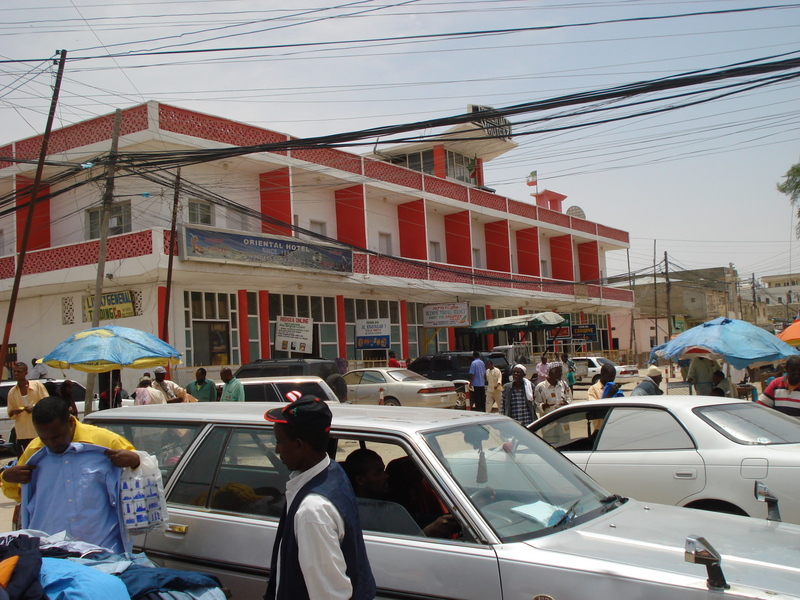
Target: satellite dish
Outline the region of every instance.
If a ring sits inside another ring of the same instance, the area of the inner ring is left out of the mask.
[[[575,205],[570,207],[566,210],[566,214],[572,217],[586,220],[585,212],[579,206]]]

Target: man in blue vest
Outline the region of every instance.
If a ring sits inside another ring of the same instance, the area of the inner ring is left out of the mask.
[[[269,410],[264,419],[275,423],[276,452],[282,461],[292,472],[286,487],[286,501],[273,548],[270,575],[265,600],[371,600],[375,598],[376,588],[367,556],[360,523],[358,507],[352,487],[342,468],[328,457],[327,448],[332,415],[326,403],[309,394],[283,407]]]

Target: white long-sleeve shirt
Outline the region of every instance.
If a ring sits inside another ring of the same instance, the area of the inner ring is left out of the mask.
[[[346,574],[346,564],[341,545],[345,530],[343,518],[333,503],[321,494],[309,493],[301,502],[294,517],[294,529],[298,550],[298,557],[310,600],[350,600],[353,592],[352,584]],[[287,507],[291,507],[300,489],[329,466],[331,459],[327,456],[314,467],[302,472],[296,471],[291,474],[286,486],[286,499]],[[276,578],[280,573],[280,553],[277,568]],[[276,582],[276,589],[280,583],[279,578]]]

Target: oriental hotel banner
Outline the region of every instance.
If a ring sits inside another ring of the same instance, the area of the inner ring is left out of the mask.
[[[319,243],[311,243],[293,238],[258,234],[239,233],[199,226],[183,226],[182,231],[181,259],[215,262],[237,263],[251,266],[257,264],[290,268],[302,268],[343,273],[352,273],[352,250]]]

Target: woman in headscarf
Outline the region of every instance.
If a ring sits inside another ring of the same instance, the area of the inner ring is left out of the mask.
[[[535,410],[533,400],[533,387],[530,380],[525,377],[526,371],[525,366],[518,364],[511,369],[512,380],[503,387],[501,406],[501,413],[514,419],[526,427],[535,420]]]

